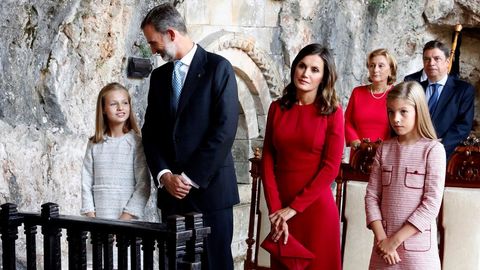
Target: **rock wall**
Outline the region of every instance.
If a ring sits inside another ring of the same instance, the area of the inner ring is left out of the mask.
[[[292,61],[296,54],[306,43],[317,42],[333,49],[339,74],[337,89],[343,99],[345,106],[353,87],[363,83],[367,83],[367,70],[365,65],[366,57],[370,51],[379,48],[387,48],[398,61],[397,82],[402,81],[404,76],[422,69],[422,50],[425,43],[433,39],[439,39],[450,46],[455,24],[461,23],[464,27],[462,32],[463,40],[461,48],[461,76],[480,89],[480,53],[477,45],[480,38],[480,24],[479,13],[480,9],[477,0],[372,0],[306,1],[284,1],[280,16],[281,37],[284,44],[284,53],[286,61]],[[479,119],[478,109],[475,118]]]
[[[136,102],[136,109],[139,119],[143,117],[147,90],[145,80],[127,80],[125,74],[126,60],[128,56],[142,53],[135,41],[141,36],[139,25],[144,13],[156,3],[152,1],[19,1],[8,0],[0,2],[0,11],[4,19],[0,23],[0,121],[1,131],[0,156],[3,172],[0,176],[0,204],[7,201],[17,203],[20,209],[37,210],[41,204],[48,201],[59,202],[64,213],[77,214],[79,209],[80,189],[79,172],[87,140],[94,132],[94,115],[96,96],[102,86],[111,81],[118,81],[128,86]]]
[[[0,78],[0,203],[14,202],[24,211],[38,211],[41,204],[50,201],[60,203],[62,214],[77,214],[80,207],[80,170],[87,140],[94,133],[94,113],[97,92],[108,82],[117,81],[127,86],[132,94],[137,117],[142,123],[148,89],[148,79],[130,79],[125,75],[128,56],[150,57],[151,53],[139,27],[142,18],[150,8],[165,1],[123,0],[1,0],[0,6]],[[223,53],[236,65],[243,109],[235,151],[240,178],[245,185],[240,185],[243,204],[248,203],[248,158],[252,147],[261,145],[266,110],[271,99],[277,97],[289,77],[289,65],[299,50],[308,43],[317,42],[333,49],[339,75],[337,89],[345,106],[353,86],[366,82],[367,74],[365,59],[369,51],[382,47],[389,49],[399,62],[398,81],[402,80],[404,75],[418,70],[422,67],[421,55],[423,43],[436,38],[450,44],[454,24],[460,23],[464,25],[461,59],[461,76],[480,88],[480,60],[478,46],[480,38],[480,8],[477,0],[282,0],[183,0],[174,2],[186,18],[192,37],[202,44],[213,44],[212,38],[226,36],[232,39]],[[242,254],[244,247],[241,243],[245,233],[245,224],[237,228],[236,255]],[[147,208],[147,220],[158,220],[154,203],[154,194]],[[245,216],[239,213],[237,223],[245,222]],[[475,118],[480,119],[478,109]],[[234,34],[218,35],[225,32]]]

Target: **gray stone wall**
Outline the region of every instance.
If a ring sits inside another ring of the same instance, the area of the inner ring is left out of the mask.
[[[7,0],[0,3],[0,11],[3,18],[0,23],[0,123],[1,127],[0,159],[4,171],[0,176],[0,202],[8,201],[17,203],[21,209],[37,209],[42,202],[51,201],[60,202],[61,208],[65,213],[78,213],[80,189],[79,171],[87,140],[94,133],[94,115],[96,96],[102,86],[111,81],[118,81],[128,86],[136,102],[136,109],[139,119],[143,118],[148,80],[127,80],[125,74],[126,58],[141,51],[136,41],[141,35],[139,24],[143,15],[152,3],[139,3],[135,1],[32,1],[19,1]]]
[[[22,211],[38,210],[41,204],[50,201],[60,203],[62,214],[78,214],[80,205],[80,169],[88,137],[94,133],[94,112],[97,93],[108,82],[117,81],[127,86],[132,94],[137,117],[142,123],[148,89],[148,79],[130,79],[125,75],[128,56],[150,57],[151,53],[139,27],[142,18],[150,8],[165,1],[125,0],[1,0],[0,5],[0,123],[0,202],[15,202]],[[249,194],[248,161],[254,147],[261,146],[268,104],[280,94],[289,77],[289,65],[299,50],[308,43],[317,42],[331,48],[334,54],[339,75],[337,89],[345,106],[353,87],[366,82],[365,58],[369,51],[382,47],[389,49],[399,62],[398,81],[405,75],[422,68],[421,53],[424,42],[437,38],[449,44],[455,23],[464,24],[461,60],[461,76],[480,89],[480,53],[478,49],[480,26],[480,9],[477,0],[341,0],[337,1],[317,0],[183,0],[174,2],[185,17],[192,38],[209,49],[227,57],[235,67],[239,84],[242,113],[234,150],[242,195],[242,203],[236,210],[234,250],[240,261],[244,253]],[[148,220],[158,220],[154,203],[155,192],[146,211]],[[477,108],[476,119],[480,119]]]
[[[479,7],[477,0],[462,0],[458,1],[448,0],[375,0],[365,1],[351,0],[329,1],[312,0],[314,1],[284,1],[280,15],[281,37],[286,61],[292,61],[296,54],[306,43],[317,42],[333,49],[339,74],[337,89],[345,106],[352,89],[359,84],[367,83],[367,71],[365,63],[367,54],[371,51],[378,48],[386,48],[394,55],[398,63],[397,82],[402,81],[405,75],[418,71],[422,66],[422,52],[423,44],[433,39],[439,39],[450,46],[452,33],[456,24],[460,22],[464,26],[461,50],[461,77],[467,80],[479,88],[480,76],[479,68],[480,54],[478,50],[480,19],[478,19]],[[479,119],[478,109],[475,118]]]

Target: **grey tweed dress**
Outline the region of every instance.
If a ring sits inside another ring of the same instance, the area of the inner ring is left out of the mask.
[[[82,174],[82,202],[81,215],[90,212],[95,212],[98,218],[118,219],[123,211],[132,215],[136,218],[142,218],[145,206],[150,194],[150,176],[144,154],[141,138],[133,131],[130,132],[121,137],[110,137],[106,136],[104,141],[96,144],[89,141],[83,163]]]

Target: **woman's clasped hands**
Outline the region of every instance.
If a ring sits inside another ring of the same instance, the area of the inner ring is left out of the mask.
[[[271,221],[272,231],[272,240],[276,242],[283,236],[283,244],[287,244],[289,234],[287,221],[291,218],[297,214],[297,211],[289,207],[285,207],[269,215],[270,223]]]

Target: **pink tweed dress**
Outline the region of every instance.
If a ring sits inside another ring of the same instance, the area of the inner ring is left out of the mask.
[[[420,231],[404,241],[397,249],[401,262],[392,266],[386,264],[384,260],[372,250],[369,269],[400,269],[404,270],[413,269],[431,270],[436,269],[441,270],[437,242],[437,229],[436,218],[439,212],[443,195],[446,167],[446,157],[443,145],[438,141],[426,139],[421,139],[414,144],[408,145],[400,145],[396,137],[384,142],[378,149],[374,160],[365,198],[366,207],[367,225],[376,220],[381,220],[388,238],[396,232],[407,222],[411,224]]]

